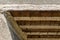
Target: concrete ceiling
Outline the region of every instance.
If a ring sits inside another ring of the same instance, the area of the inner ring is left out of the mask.
[[[0,0],[0,4],[12,4],[10,3],[15,4],[60,4],[60,0]]]

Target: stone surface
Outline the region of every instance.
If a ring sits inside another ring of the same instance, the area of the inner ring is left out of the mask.
[[[51,4],[53,5],[49,4],[50,5],[47,4],[43,5],[45,4],[40,5],[28,4],[4,4],[6,5],[2,4],[4,5],[0,5],[1,6],[0,9],[1,10],[5,11],[10,10],[60,10],[60,5],[59,5]]]
[[[0,40],[12,40],[11,34],[8,26],[7,25],[6,20],[3,14],[0,14]]]
[[[10,3],[8,4],[12,3],[23,4],[23,3],[26,4],[60,4],[60,0],[0,0],[0,4],[6,4]]]

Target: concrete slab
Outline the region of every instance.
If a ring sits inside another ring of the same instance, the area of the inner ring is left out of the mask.
[[[0,0],[0,4],[12,4],[10,3],[15,4],[60,4],[60,0]]]
[[[6,20],[3,14],[0,14],[0,40],[12,40],[11,34],[8,26],[7,25]]]

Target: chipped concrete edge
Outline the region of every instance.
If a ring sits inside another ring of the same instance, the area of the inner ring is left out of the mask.
[[[28,4],[0,4],[0,10],[6,11],[9,10],[60,10],[60,5],[52,4],[46,4],[42,5],[44,4],[40,5]]]

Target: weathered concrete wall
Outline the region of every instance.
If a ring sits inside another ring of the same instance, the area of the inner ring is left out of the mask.
[[[3,14],[0,14],[0,40],[12,40],[11,34],[8,26],[7,25],[6,20]]]
[[[21,4],[22,3],[27,4],[25,3],[32,4],[60,4],[60,0],[0,0],[0,4],[11,3],[17,3]]]

